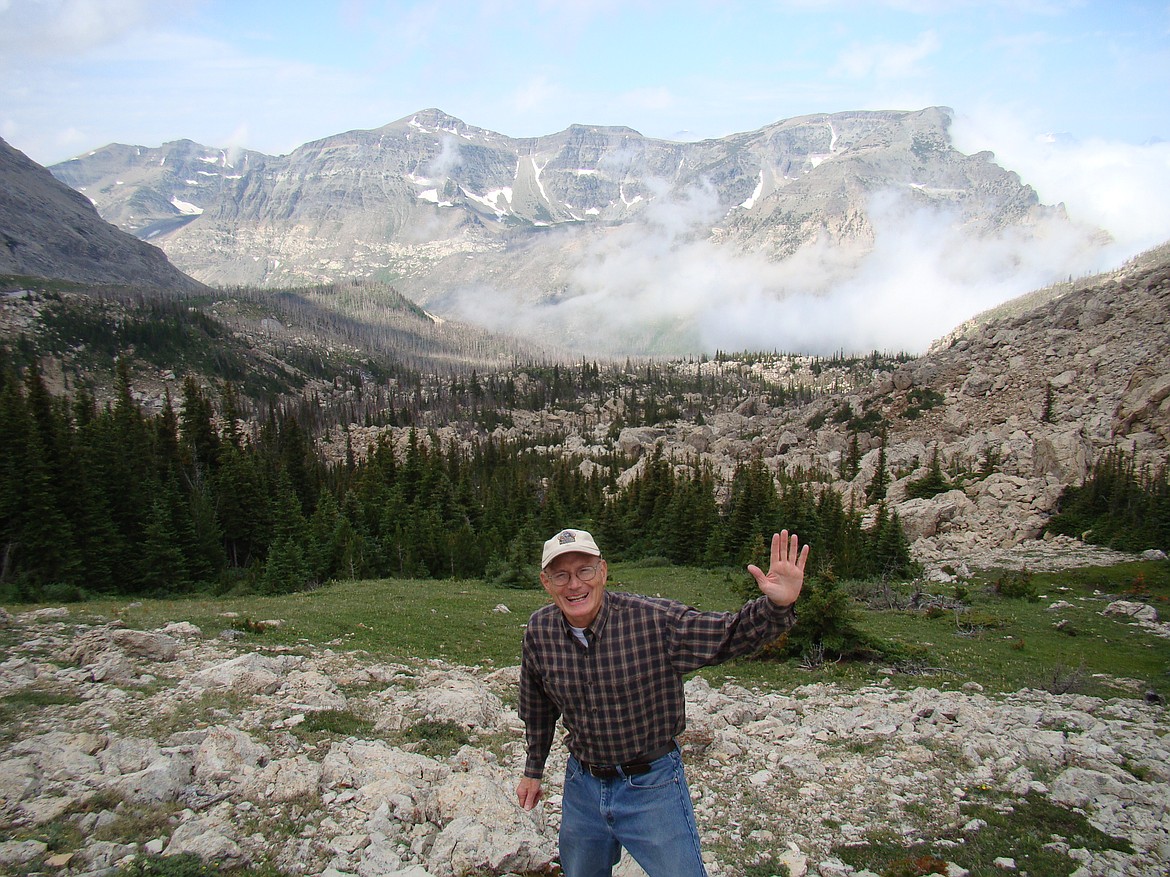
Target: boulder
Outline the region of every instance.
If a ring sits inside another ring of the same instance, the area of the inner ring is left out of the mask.
[[[1109,603],[1103,611],[1103,615],[1127,617],[1139,622],[1156,623],[1158,619],[1158,613],[1154,607],[1144,603],[1130,601],[1119,600]]]
[[[254,693],[271,694],[280,687],[285,669],[283,661],[252,653],[248,653],[194,673],[187,681],[190,686],[198,688],[226,688],[241,693]]]
[[[191,782],[194,770],[194,760],[189,756],[174,752],[166,752],[144,769],[112,778],[105,782],[105,788],[133,803],[156,803],[175,801]]]
[[[169,662],[174,660],[178,651],[179,643],[175,638],[165,633],[127,629],[115,629],[110,632],[109,637],[113,644],[129,655],[155,662]]]
[[[518,872],[541,872],[547,870],[557,855],[553,841],[530,831],[525,832],[511,831],[486,825],[469,816],[460,816],[445,826],[436,838],[427,859],[427,870],[437,877],[454,877],[485,870],[491,873]]]
[[[197,781],[205,784],[234,783],[243,782],[269,762],[272,753],[267,746],[257,743],[245,732],[230,726],[212,727],[196,752],[193,771]]]
[[[920,538],[934,536],[976,512],[976,506],[962,490],[954,489],[926,499],[920,498],[907,500],[897,504],[896,509],[908,541],[913,542]]]
[[[25,866],[47,853],[48,847],[46,843],[39,841],[27,840],[25,841],[10,841],[0,842],[0,868],[12,870],[8,872],[13,874],[18,867]]]
[[[278,803],[295,802],[301,800],[309,800],[319,791],[323,770],[322,765],[305,755],[298,755],[292,758],[275,760],[268,763],[252,779],[250,784],[240,793],[251,800],[259,801],[266,800]]]
[[[179,825],[172,834],[163,852],[163,856],[172,856],[185,853],[197,856],[203,861],[226,865],[246,864],[246,859],[235,837],[235,829],[227,821],[214,817],[195,817]]]
[[[277,693],[277,697],[284,701],[289,709],[304,711],[344,710],[348,702],[334,682],[327,675],[315,670],[292,670]]]

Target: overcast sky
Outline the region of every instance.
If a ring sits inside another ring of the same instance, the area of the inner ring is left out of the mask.
[[[989,149],[1049,204],[1064,202],[1073,218],[1111,230],[1118,242],[1112,257],[1121,258],[1170,238],[1170,1],[1100,0],[500,0],[304,3],[267,0],[0,0],[0,137],[46,166],[112,142],[153,146],[185,137],[215,147],[242,146],[272,154],[286,153],[308,141],[353,129],[378,127],[427,107],[437,107],[471,124],[515,137],[551,134],[575,123],[629,126],[652,138],[689,139],[718,137],[806,114],[871,109],[954,108],[954,145],[966,153]]]

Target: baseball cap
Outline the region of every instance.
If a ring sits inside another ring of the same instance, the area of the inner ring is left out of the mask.
[[[600,557],[601,552],[591,534],[587,531],[575,529],[564,529],[544,543],[541,564],[542,569],[548,566],[550,562],[560,555],[571,552],[578,552]]]

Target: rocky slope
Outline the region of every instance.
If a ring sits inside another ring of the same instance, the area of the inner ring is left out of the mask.
[[[333,648],[251,649],[182,621],[157,630],[133,630],[119,622],[51,608],[12,616],[0,609],[7,659],[0,666],[0,697],[32,692],[36,701],[0,739],[0,824],[11,831],[76,838],[78,848],[54,852],[41,840],[0,841],[0,871],[100,877],[136,855],[192,853],[219,864],[270,864],[290,874],[354,877],[453,877],[466,874],[541,873],[554,859],[564,752],[557,746],[549,769],[551,798],[529,814],[517,808],[512,789],[523,761],[522,726],[511,707],[519,668],[488,671],[424,661],[389,665]],[[986,696],[972,683],[959,690],[897,690],[882,683],[851,692],[813,683],[782,694],[711,685],[700,676],[687,683],[689,727],[683,742],[698,819],[714,877],[778,872],[783,864],[792,876],[861,877],[829,851],[836,845],[862,842],[876,830],[910,841],[950,826],[969,839],[990,828],[965,814],[968,801],[984,795],[1033,796],[1084,812],[1095,827],[1132,845],[1132,852],[1087,849],[1056,835],[1050,845],[1082,864],[1074,876],[1144,877],[1170,868],[1170,744],[1165,707],[1127,698],[1106,699],[1023,690],[1005,698]],[[472,741],[450,754],[427,756],[395,733],[423,721],[462,725]],[[339,712],[369,716],[375,731],[355,735],[301,733],[318,716]],[[623,877],[642,873],[628,860],[617,871]],[[1003,867],[1012,870],[1013,848],[1003,846]],[[1063,612],[1103,610],[1089,604]]]
[[[192,291],[202,286],[173,267],[162,252],[104,221],[86,198],[56,179],[52,174],[0,139],[0,274],[12,274],[88,283],[143,287],[175,291]]]

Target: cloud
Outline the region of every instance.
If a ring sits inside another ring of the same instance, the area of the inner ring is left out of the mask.
[[[458,142],[453,135],[443,136],[440,152],[427,164],[426,173],[428,177],[441,181],[449,177],[451,171],[462,164],[462,157]]]
[[[641,222],[594,234],[566,275],[565,289],[536,307],[498,290],[465,290],[442,303],[449,314],[497,329],[561,340],[564,344],[611,352],[676,353],[742,349],[816,353],[887,351],[919,352],[970,317],[1021,294],[1090,270],[1094,256],[1092,228],[1071,224],[1057,216],[974,240],[955,215],[891,191],[875,194],[866,210],[875,238],[869,251],[816,241],[780,263],[713,243],[706,232],[721,210],[711,189],[698,188],[673,196],[660,190]]]
[[[939,51],[941,43],[934,31],[926,31],[911,43],[870,42],[853,44],[839,56],[832,72],[838,75],[861,80],[873,78],[884,80],[905,78],[920,75],[922,62]]]
[[[542,110],[558,99],[561,94],[561,89],[544,77],[538,76],[524,82],[522,86],[513,93],[511,101],[515,110],[522,112],[529,112],[535,110]]]
[[[13,0],[0,6],[0,51],[10,55],[27,55],[68,57],[101,46],[119,42],[146,26],[167,21],[182,10],[183,5],[173,0]]]
[[[1062,202],[1073,219],[1109,230],[1115,244],[1103,253],[1099,269],[1106,269],[1141,251],[1170,240],[1170,142],[1155,142],[1142,145],[1097,138],[1080,139],[1055,133],[1039,134],[1029,130],[1017,115],[986,109],[957,116],[951,133],[957,148],[968,153],[986,150],[994,151],[997,163],[1018,173],[1022,181],[1034,188],[1043,203]]]

